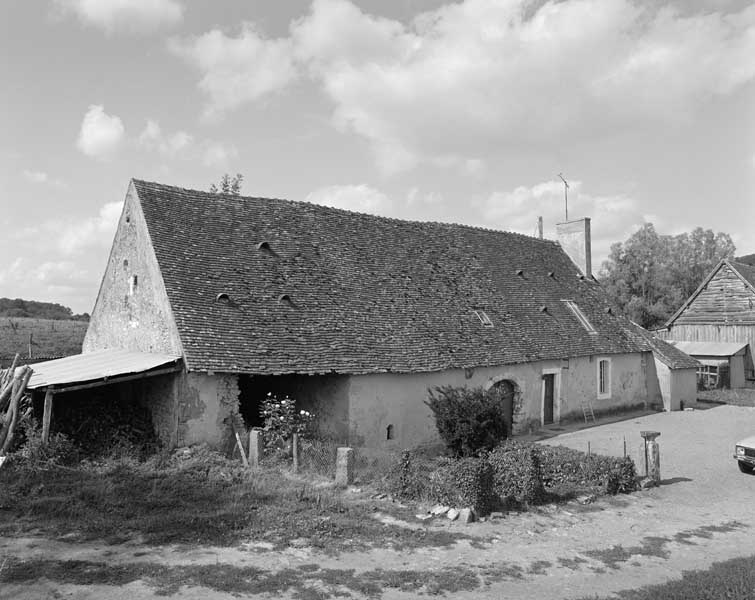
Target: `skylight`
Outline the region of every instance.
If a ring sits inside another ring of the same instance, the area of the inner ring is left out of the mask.
[[[483,326],[492,328],[494,326],[493,323],[487,314],[482,310],[475,310],[473,311],[480,321]]]
[[[588,333],[592,334],[596,334],[597,332],[581,310],[574,301],[570,300],[563,300],[564,304],[565,303]]]

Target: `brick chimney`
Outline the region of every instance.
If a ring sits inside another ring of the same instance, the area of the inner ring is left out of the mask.
[[[557,236],[557,240],[566,254],[568,255],[586,277],[591,278],[592,274],[591,251],[591,220],[588,216],[581,219],[573,220],[562,223],[557,223],[556,228]]]

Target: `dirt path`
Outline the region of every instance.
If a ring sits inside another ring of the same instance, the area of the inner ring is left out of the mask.
[[[270,597],[327,598],[342,592],[354,597],[411,598],[423,595],[444,593],[455,598],[524,598],[565,599],[629,589],[678,577],[683,570],[707,568],[714,562],[755,553],[755,530],[749,519],[755,491],[755,478],[740,474],[731,456],[734,440],[755,431],[755,408],[721,407],[712,410],[656,415],[582,431],[548,441],[583,448],[589,439],[593,451],[623,452],[623,438],[637,441],[641,429],[661,430],[662,472],[666,484],[657,489],[600,501],[584,506],[576,503],[467,526],[438,519],[428,527],[461,531],[476,537],[449,548],[425,548],[408,552],[376,549],[366,553],[345,553],[334,557],[315,554],[304,540],[280,553],[250,542],[235,548],[193,547],[148,547],[136,541],[113,546],[34,538],[0,538],[0,568],[28,569],[28,575],[0,587],[0,598],[28,599],[47,598],[214,598],[252,597],[269,593]],[[51,579],[34,579],[33,571],[43,564]]]

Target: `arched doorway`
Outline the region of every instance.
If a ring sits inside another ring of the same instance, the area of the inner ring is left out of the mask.
[[[503,411],[507,427],[507,437],[511,437],[513,429],[514,412],[516,389],[516,384],[509,380],[504,379],[496,382],[489,388],[488,393],[493,394],[500,403]]]

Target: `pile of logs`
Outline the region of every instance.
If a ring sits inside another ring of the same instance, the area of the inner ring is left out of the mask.
[[[2,370],[0,368],[0,457],[4,456],[11,447],[13,442],[16,428],[19,422],[30,414],[32,409],[29,405],[21,414],[23,409],[21,401],[26,391],[26,387],[33,371],[29,366],[16,367],[20,356],[16,355],[10,368]]]

